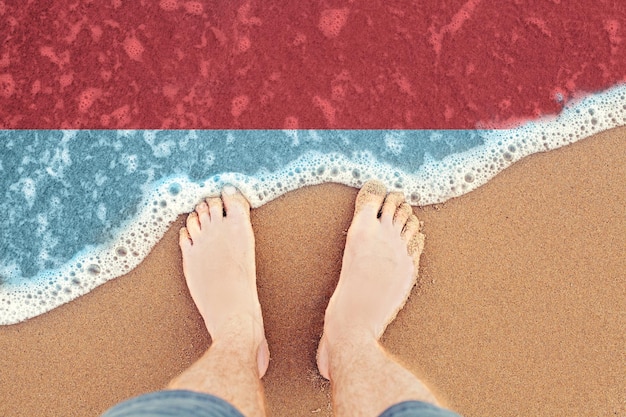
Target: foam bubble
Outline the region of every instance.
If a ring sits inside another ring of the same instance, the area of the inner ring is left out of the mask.
[[[299,122],[297,117],[293,116],[288,116],[285,118],[284,125],[284,129],[289,130],[294,130],[298,129],[298,126]]]
[[[165,11],[173,11],[177,10],[179,6],[177,0],[161,0],[159,3],[159,7]]]
[[[102,90],[97,88],[87,88],[81,92],[78,98],[78,110],[82,113],[86,113],[96,100],[100,98],[102,94]]]
[[[131,120],[130,115],[130,106],[127,104],[118,108],[111,113],[111,117],[113,117],[117,122],[117,128],[125,126],[129,124]]]
[[[130,59],[137,61],[142,61],[142,55],[145,50],[142,44],[137,38],[133,37],[127,37],[123,42],[123,46],[124,50]]]
[[[36,196],[36,188],[35,181],[30,178],[24,178],[22,184],[22,192],[29,206],[32,207],[34,203]]]
[[[145,142],[151,147],[153,155],[157,158],[162,158],[169,157],[172,153],[173,149],[176,148],[176,143],[172,140],[161,141],[157,141],[156,136],[156,131],[144,131],[143,133]]]
[[[231,104],[231,113],[234,118],[238,118],[246,109],[250,101],[248,95],[240,95],[233,98]]]
[[[388,150],[395,155],[400,155],[404,147],[404,143],[400,134],[396,132],[392,132],[394,133],[389,133],[385,134],[385,144]]]
[[[197,1],[188,1],[184,3],[184,7],[185,11],[189,14],[201,16],[203,13],[203,6],[201,2]]]
[[[123,154],[120,158],[121,162],[125,165],[127,174],[131,174],[135,172],[138,168],[137,155],[133,154]]]
[[[106,217],[107,211],[106,207],[103,203],[99,203],[98,206],[96,213],[98,219],[103,223],[107,222],[106,221]]]
[[[242,36],[238,38],[236,45],[236,53],[243,53],[247,51],[250,48],[251,44],[250,38],[246,36]]]
[[[338,9],[327,9],[322,11],[318,25],[319,30],[328,38],[333,38],[337,37],[347,21],[349,10],[348,8],[340,8]]]

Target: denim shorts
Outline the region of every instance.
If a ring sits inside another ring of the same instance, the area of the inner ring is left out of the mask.
[[[100,417],[244,417],[236,408],[224,400],[211,395],[185,390],[165,390],[142,395],[123,402],[109,409]],[[456,413],[425,403],[417,401],[406,401],[394,405],[383,412],[380,417],[460,417]]]

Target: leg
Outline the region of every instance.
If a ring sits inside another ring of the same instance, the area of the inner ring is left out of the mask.
[[[187,219],[187,226],[181,229],[180,244],[183,256],[183,269],[190,292],[204,320],[213,342],[205,355],[168,385],[168,389],[182,389],[211,394],[231,403],[246,416],[265,416],[263,391],[260,379],[266,372],[269,362],[269,352],[264,333],[263,321],[257,293],[254,251],[254,238],[249,216],[249,205],[244,196],[232,187],[225,187],[221,198],[211,198],[197,206]]]
[[[370,181],[364,185],[357,197],[354,219],[348,233],[339,282],[326,310],[323,336],[318,351],[318,368],[323,376],[331,380],[333,393],[333,407],[337,416],[377,416],[389,407],[402,401],[415,400],[436,404],[434,396],[422,382],[388,355],[378,343],[378,339],[405,303],[416,281],[419,257],[423,248],[424,237],[419,231],[419,221],[400,193],[387,194],[385,187],[379,182]]]

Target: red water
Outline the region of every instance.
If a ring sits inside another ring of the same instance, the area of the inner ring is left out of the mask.
[[[109,0],[9,1],[0,1],[0,128],[474,128],[478,126],[502,127],[542,115],[558,113],[565,102],[577,96],[602,90],[626,80],[626,1],[519,0],[337,1],[245,1]]]

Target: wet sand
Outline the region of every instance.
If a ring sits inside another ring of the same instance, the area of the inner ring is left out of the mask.
[[[523,159],[474,192],[440,205],[414,209],[425,225],[426,246],[421,265],[419,283],[406,306],[384,334],[383,344],[432,388],[447,405],[466,416],[555,416],[625,416],[626,318],[626,128],[606,132],[563,149]],[[160,388],[202,354],[210,342],[185,286],[176,234],[183,221],[182,215],[142,264],[132,272],[102,286],[82,298],[23,323],[0,328],[0,416],[95,416],[122,399]],[[330,386],[315,372],[315,352],[322,327],[324,310],[339,275],[343,247],[357,190],[334,184],[300,189],[252,211],[252,219],[257,238],[258,283],[272,359],[264,381],[270,416],[330,416]]]

